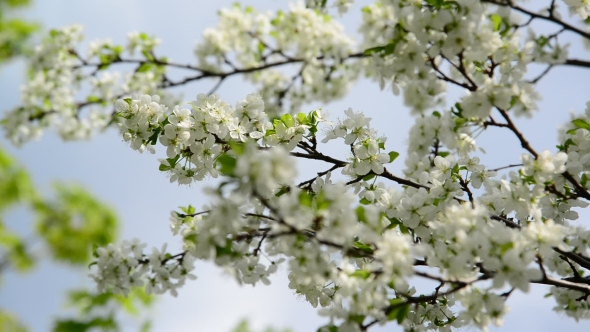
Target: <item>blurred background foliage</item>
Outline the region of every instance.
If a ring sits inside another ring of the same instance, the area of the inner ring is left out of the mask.
[[[35,188],[34,183],[26,170],[16,163],[0,146],[0,287],[11,287],[2,283],[2,277],[6,272],[23,273],[31,273],[38,262],[46,258],[78,268],[84,274],[92,257],[93,246],[103,246],[116,240],[118,229],[118,220],[113,210],[96,199],[89,193],[79,186],[55,183],[52,198],[45,198]],[[121,331],[121,321],[124,316],[138,316],[153,304],[153,297],[145,293],[144,289],[137,288],[132,291],[128,297],[108,293],[102,294],[84,289],[73,289],[66,294],[65,304],[71,315],[56,318],[53,325],[53,332],[109,331]],[[20,56],[26,56],[31,48],[30,41],[40,26],[17,17],[19,11],[30,4],[30,0],[0,0],[0,65]],[[9,230],[4,220],[9,211],[18,208],[23,209],[33,216],[33,232],[26,237]],[[0,308],[0,332],[19,332],[28,331],[26,322],[21,322],[10,312],[10,308]],[[139,331],[149,331],[150,320],[144,320],[139,327]]]
[[[245,319],[241,321],[238,324],[231,332],[258,332],[260,331],[254,330],[256,329],[251,328],[248,320]],[[292,330],[290,329],[277,329],[273,327],[268,327],[261,331],[260,332],[292,332]]]
[[[103,246],[116,240],[119,223],[115,214],[110,208],[97,200],[89,193],[79,186],[56,183],[54,187],[54,196],[49,199],[42,196],[35,188],[34,182],[25,169],[16,162],[0,146],[0,277],[9,270],[18,273],[30,273],[41,259],[51,259],[56,262],[79,268],[82,273],[87,269],[92,257],[93,247]],[[137,331],[148,332],[152,322],[144,317],[154,301],[154,297],[145,293],[144,288],[135,288],[127,297],[110,293],[101,294],[85,289],[73,289],[65,294],[65,303],[70,312],[69,316],[55,318],[52,332],[123,331],[129,331],[128,324],[123,328],[122,320],[127,316],[139,318]],[[36,223],[32,234],[24,236],[11,231],[4,223],[5,217],[10,210],[19,207],[33,215]],[[23,332],[28,331],[26,324],[10,313],[10,308],[0,308],[0,332]],[[251,328],[248,320],[242,320],[231,332],[259,332]],[[270,327],[260,332],[293,332],[288,329],[277,329]],[[11,287],[1,283],[1,287]]]
[[[28,43],[34,32],[39,29],[39,25],[35,23],[26,21],[14,16],[18,14],[18,9],[26,7],[30,4],[30,0],[0,0],[0,64],[13,58],[27,53],[28,47]]]
[[[52,198],[46,198],[37,191],[29,174],[4,151],[0,147],[0,279],[5,272],[30,273],[41,259],[48,259],[79,268],[81,273],[85,273],[91,259],[94,246],[103,246],[116,240],[119,222],[113,210],[97,200],[89,193],[79,186],[55,183]],[[54,321],[53,332],[114,331],[122,330],[121,320],[126,316],[140,317],[153,302],[153,297],[146,294],[143,288],[137,288],[132,291],[128,297],[108,293],[102,294],[84,289],[75,289],[67,292],[65,301],[70,313],[69,317],[59,317]],[[34,225],[32,234],[24,236],[11,231],[5,224],[4,219],[10,209],[23,208],[33,216]],[[26,322],[21,322],[9,312],[10,308],[0,308],[0,332],[27,331]],[[141,331],[149,331],[150,320],[145,320],[137,327]],[[2,283],[2,287],[11,287]]]
[[[0,146],[0,287],[11,287],[3,283],[2,277],[6,273],[31,273],[40,260],[49,259],[56,263],[61,263],[80,269],[80,273],[85,273],[92,258],[93,248],[116,242],[119,225],[117,217],[113,210],[95,198],[81,186],[55,183],[51,198],[44,197],[36,188],[34,182],[26,170],[21,166]],[[138,324],[135,330],[146,332],[150,330],[151,322],[147,314],[154,301],[154,297],[145,293],[144,288],[135,288],[127,297],[110,293],[101,294],[87,289],[72,289],[65,294],[64,304],[69,314],[54,319],[52,332],[129,331],[128,317],[133,317]],[[19,11],[30,5],[31,0],[0,0],[0,66],[15,58],[26,56],[31,48],[31,40],[40,28],[39,24],[18,18]],[[24,236],[10,230],[4,221],[9,211],[22,208],[33,217],[31,234]],[[26,322],[22,322],[6,308],[0,308],[0,332],[29,332]],[[258,332],[251,328],[248,320],[242,320],[231,332]],[[279,330],[269,327],[261,332],[293,332],[288,329]]]

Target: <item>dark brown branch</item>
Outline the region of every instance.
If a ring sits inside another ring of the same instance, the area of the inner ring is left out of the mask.
[[[581,67],[586,68],[590,68],[590,61],[575,59],[568,59],[562,64],[564,65]]]
[[[500,221],[510,228],[516,229],[520,229],[521,227],[520,225],[509,219],[508,218],[496,215],[492,215],[489,217],[493,220]]]
[[[536,160],[538,158],[538,154],[533,148],[526,138],[524,136],[517,128],[505,110],[498,108],[497,109],[505,120],[506,120],[507,126],[517,137],[521,144],[522,149],[523,148],[533,155]]]
[[[261,66],[237,69],[229,72],[204,72],[201,74],[192,77],[188,77],[182,80],[175,82],[171,82],[167,84],[162,86],[162,88],[174,87],[175,86],[183,85],[187,83],[209,77],[214,77],[225,78],[233,76],[240,74],[246,74],[263,70],[276,67],[303,62],[306,60],[302,59],[286,59],[288,60],[279,61],[262,65]],[[357,53],[349,55],[347,59],[360,58],[366,56],[362,53]],[[325,58],[325,56],[318,56],[315,60],[321,60]]]
[[[297,187],[302,188],[307,187],[309,188],[315,182],[318,177],[321,177],[329,173],[330,172],[342,167],[344,167],[335,163],[331,168],[327,170],[322,172],[318,172],[316,177],[314,177],[306,181],[304,181],[298,184]]]
[[[542,15],[531,11],[515,4],[511,1],[491,0],[480,0],[483,2],[493,4],[500,6],[507,6],[530,17],[551,22],[561,26],[566,30],[577,34],[590,40],[590,32],[585,31],[572,25],[557,18],[550,12],[549,16]]]
[[[535,78],[528,82],[531,84],[535,84],[539,81],[550,72],[550,71],[554,66],[554,64],[549,64],[543,72],[541,73]]]
[[[225,77],[223,77],[218,80],[218,81],[207,94],[210,95],[214,94],[221,85],[225,79]]]
[[[399,184],[419,189],[420,188],[424,188],[428,190],[430,189],[428,186],[417,183],[410,180],[404,179],[396,176],[391,173],[386,169],[388,168],[384,168],[384,172],[378,175],[379,176],[393,181],[398,183]]]
[[[553,250],[567,258],[573,261],[582,267],[588,270],[590,270],[590,258],[585,257],[580,254],[579,254],[572,252],[566,252],[558,248],[554,247]]]
[[[473,209],[475,209],[475,204],[472,192],[471,191],[468,186],[468,184],[460,175],[459,177],[459,182],[463,191],[467,193],[468,195],[469,200]]]
[[[289,154],[295,157],[314,160],[319,160],[343,167],[347,165],[347,163],[343,161],[327,156],[319,152],[313,153],[306,153],[296,152],[292,152]]]
[[[462,87],[471,91],[474,91],[472,87],[465,83],[459,82],[449,77],[437,67],[433,58],[429,57],[429,61],[431,65],[432,68],[438,73],[437,78],[456,85]],[[450,62],[448,59],[446,60]]]
[[[490,169],[489,171],[497,172],[497,171],[510,168],[517,167],[521,167],[524,165],[522,164],[512,164],[505,166],[496,168],[494,169]]]
[[[257,246],[253,252],[254,257],[255,256],[258,256],[259,251],[260,252],[263,241],[266,239],[268,233],[266,231],[262,236]]]

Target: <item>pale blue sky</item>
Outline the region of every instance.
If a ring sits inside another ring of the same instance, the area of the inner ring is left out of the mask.
[[[186,187],[171,186],[166,177],[158,171],[157,157],[147,154],[141,155],[131,150],[113,130],[88,142],[64,143],[52,134],[47,134],[39,141],[15,150],[2,137],[1,142],[32,174],[39,187],[46,190],[53,179],[80,183],[116,209],[122,221],[121,238],[137,237],[157,247],[165,242],[178,249],[178,241],[169,234],[168,213],[177,206],[191,204],[199,206],[206,202],[201,192],[202,184]],[[304,301],[299,299],[288,289],[284,270],[275,277],[271,286],[241,287],[211,264],[198,262],[196,272],[200,279],[189,283],[181,290],[178,298],[162,296],[153,311],[154,331],[226,331],[242,317],[250,317],[256,326],[289,326],[298,332],[313,331],[327,321]],[[36,0],[34,6],[24,14],[50,28],[77,23],[84,25],[86,40],[112,38],[114,42],[123,42],[127,33],[136,30],[155,34],[164,41],[157,53],[181,62],[192,62],[194,44],[205,28],[216,24],[215,11],[235,1],[178,1],[134,0],[124,1],[104,0],[100,1]],[[42,264],[33,273],[23,276],[8,274],[0,288],[0,306],[14,311],[35,331],[46,331],[63,304],[62,292],[69,288],[82,285],[93,286],[84,274],[51,264]],[[523,119],[516,121],[537,150],[555,149],[557,133],[556,125],[567,121],[570,109],[580,113],[590,97],[588,80],[590,70],[571,68],[556,68],[538,85],[543,97],[540,111],[533,120]],[[411,121],[401,99],[367,81],[361,81],[352,88],[349,97],[325,106],[335,118],[347,107],[366,112],[375,119],[372,126],[389,137],[388,146],[405,156],[407,134]],[[543,299],[546,287],[534,287],[530,294],[513,294],[508,303],[512,308],[502,329],[508,331],[564,330],[587,331],[590,325],[562,318],[551,311],[554,302]],[[492,129],[478,138],[478,143],[487,149],[490,168],[518,162],[521,151],[515,138],[503,129]],[[18,104],[24,69],[21,62],[0,68],[0,113]],[[218,92],[224,100],[236,102],[254,89],[236,77],[224,83]],[[12,213],[8,225],[23,234],[30,233],[31,223],[23,212]],[[199,93],[208,91],[214,82],[201,82],[181,89],[189,100]],[[257,0],[244,2],[259,9],[274,9],[286,6],[286,2],[278,0]],[[344,18],[347,31],[354,33],[359,17],[358,10]],[[590,58],[589,54],[583,53],[580,40],[573,38],[571,51],[578,57]],[[404,164],[400,160],[392,169],[398,172]],[[391,325],[381,330],[394,331],[399,330],[395,325]],[[452,101],[459,94],[452,92],[446,100]]]

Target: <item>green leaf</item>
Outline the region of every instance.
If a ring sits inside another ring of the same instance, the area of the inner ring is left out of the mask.
[[[397,218],[387,218],[390,220],[390,224],[385,228],[385,230],[390,229],[392,229],[403,223]]]
[[[141,73],[148,72],[155,68],[157,66],[152,63],[146,62],[144,62],[137,68],[136,72]]]
[[[311,194],[306,191],[301,191],[299,195],[299,201],[302,206],[312,207],[313,198]]]
[[[236,158],[231,156],[227,154],[223,154],[217,158],[217,161],[220,166],[220,172],[225,175],[228,176],[234,176],[234,171],[237,164],[237,162]]]
[[[369,173],[371,174],[366,174],[368,175],[364,176],[362,180],[364,181],[368,181],[376,177],[377,176],[373,173]]]
[[[287,128],[293,127],[295,124],[295,123],[291,115],[287,113],[287,114],[282,115],[281,118],[282,122],[284,123]]]
[[[402,323],[405,319],[410,311],[410,305],[408,304],[401,306],[397,311],[396,319],[398,324],[402,324]]]
[[[390,151],[392,152],[389,152],[389,156],[390,158],[389,163],[393,162],[399,155],[399,153],[394,151]]]
[[[271,122],[273,122],[273,127],[276,128],[279,126],[285,126],[284,122],[283,122],[279,119],[275,119]],[[267,131],[268,133],[268,130]]]
[[[159,171],[167,171],[172,169],[172,167],[166,165],[161,163],[159,166]]]
[[[582,129],[586,129],[586,130],[590,131],[590,123],[583,119],[576,119],[572,121],[572,125],[573,124],[578,128]]]
[[[229,144],[231,149],[234,153],[234,154],[238,156],[243,155],[246,145],[242,142],[230,141]]]
[[[536,42],[541,48],[545,46],[549,43],[549,39],[547,37],[540,35],[536,41]]]
[[[359,205],[356,209],[357,220],[360,222],[365,223],[367,222],[366,215],[365,216],[365,211],[364,207],[360,206]]]
[[[157,143],[157,137],[158,139],[160,132],[161,134],[161,128],[157,128],[154,132],[148,139],[148,143],[151,145],[156,145]]]
[[[365,316],[363,315],[350,315],[349,317],[349,321],[354,322],[360,325],[361,324],[362,324],[365,318]]]
[[[360,204],[367,205],[371,204],[372,202],[369,200],[363,197],[360,201]]]
[[[349,275],[352,277],[355,277],[363,279],[367,279],[371,276],[371,272],[367,270],[359,269],[361,270],[357,270]]]
[[[370,55],[374,53],[380,53],[384,51],[385,50],[385,46],[378,46],[376,47],[370,48],[365,50],[364,53],[366,55]]]
[[[444,158],[448,156],[449,154],[450,156],[450,152],[446,151],[439,151],[438,154],[438,156],[440,156]]]
[[[388,320],[397,320],[398,324],[401,324],[403,321],[407,316],[410,310],[410,304],[408,303],[402,304],[404,301],[400,299],[391,299],[390,304],[396,307],[388,313]],[[391,302],[393,301],[394,303]]]
[[[95,327],[101,330],[106,331],[118,330],[118,325],[112,316],[106,318],[100,317],[96,317],[89,320],[60,320],[56,321],[53,332],[82,332],[93,331]]]
[[[171,158],[166,158],[166,160],[172,169],[173,168],[175,167],[177,163],[180,158],[180,155],[175,156],[177,157]]]
[[[357,241],[355,241],[353,245],[354,245],[354,247],[368,253],[369,254],[373,254],[374,252],[373,248],[370,246],[361,242]]]
[[[410,234],[409,228],[407,227],[402,223],[400,223],[399,226],[400,232],[403,234]]]
[[[514,243],[512,242],[508,242],[500,246],[500,254],[502,255],[504,254],[511,249],[514,248]]]
[[[98,103],[102,102],[102,99],[100,97],[92,95],[91,95],[87,97],[87,102],[90,103]]]
[[[338,327],[337,327],[334,325],[326,325],[322,327],[321,327],[316,331],[318,332],[338,332]]]
[[[155,61],[155,59],[151,53],[145,50],[144,51],[143,49],[142,54],[147,60],[151,61]]]
[[[389,303],[391,307],[392,306],[400,304],[406,302],[403,299],[399,298],[391,298],[393,299],[389,299]]]
[[[190,215],[194,214],[196,212],[196,208],[193,206],[189,204],[187,208],[186,209],[186,213]]]
[[[457,111],[458,112],[454,112],[457,116],[462,117],[463,110],[460,103],[457,103],[454,105]]]
[[[259,42],[257,46],[258,54],[261,55],[262,55],[266,47],[264,43],[260,41]]]
[[[310,122],[307,115],[303,113],[298,113],[296,116],[297,119],[300,124],[308,124]]]
[[[279,197],[290,191],[290,187],[287,186],[283,186],[275,195],[277,197]]]
[[[502,23],[502,18],[500,15],[493,13],[495,14],[490,15],[490,18],[493,24],[493,27],[494,31],[499,31]]]
[[[227,239],[226,244],[224,247],[218,246],[216,246],[216,256],[218,257],[227,256],[234,257],[238,257],[241,255],[233,250],[232,247],[232,243],[233,243],[231,239]]]

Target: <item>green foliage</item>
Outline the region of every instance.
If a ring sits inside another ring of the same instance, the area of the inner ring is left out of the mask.
[[[26,171],[16,165],[14,161],[0,148],[0,213],[9,207],[17,203],[26,201],[33,198],[35,194],[32,183]]]
[[[116,317],[117,312],[125,311],[123,312],[136,316],[140,313],[140,310],[149,307],[153,301],[153,296],[146,294],[144,288],[134,288],[127,297],[120,295],[109,293],[92,293],[86,290],[78,290],[70,291],[68,295],[70,306],[77,308],[78,312],[76,317],[56,320],[53,327],[53,332],[104,331],[123,331]],[[149,331],[150,322],[147,321],[142,324],[141,331]]]
[[[56,185],[56,198],[50,201],[42,198],[36,191],[27,172],[16,164],[4,151],[0,148],[0,248],[4,249],[5,253],[0,259],[0,272],[9,265],[21,272],[30,269],[34,264],[34,258],[27,251],[27,241],[43,240],[55,259],[73,264],[85,265],[89,261],[92,245],[105,245],[115,240],[118,224],[114,211],[99,202],[83,189],[79,187],[67,187],[63,185]],[[1,217],[8,209],[17,205],[28,207],[34,213],[37,220],[37,237],[30,237],[25,240],[20,236],[12,232],[3,225]]]
[[[3,14],[9,13],[12,9],[29,5],[30,1],[28,0],[0,0],[0,63],[4,62],[12,58],[26,53],[27,49],[27,42],[33,34],[39,28],[37,24],[32,23],[16,18],[6,19]]]
[[[80,290],[73,290],[68,293],[69,303],[72,306],[78,308],[81,314],[87,314],[93,311],[104,307],[111,303],[121,307],[126,313],[136,315],[140,313],[139,308],[141,306],[147,307],[153,303],[154,297],[146,293],[144,288],[138,288],[140,287],[132,289],[128,296],[124,296],[119,294],[107,293],[100,293],[90,292],[84,289]]]
[[[571,123],[577,127],[575,129],[571,129],[566,132],[569,134],[575,134],[575,131],[578,129],[584,129],[590,131],[590,123],[583,119],[576,119],[571,122]]]
[[[394,161],[399,155],[399,153],[395,151],[392,151],[388,154],[390,158],[389,163],[390,161],[390,163]]]
[[[2,310],[0,310],[0,331],[21,332],[25,332],[27,331],[26,327],[19,322],[14,316],[9,313]]]
[[[404,300],[395,298],[390,300],[390,304],[393,308],[388,314],[388,320],[397,320],[398,324],[401,324],[403,321],[407,316],[410,310],[410,304],[408,303],[404,303]]]
[[[115,240],[118,224],[116,217],[113,211],[99,202],[83,189],[75,186],[68,187],[61,185],[56,185],[57,200],[51,202],[47,201],[38,201],[33,205],[38,217],[37,229],[41,237],[45,240],[55,259],[75,264],[86,264],[91,258],[91,245],[105,246]]]
[[[98,201],[84,189],[76,186],[55,185],[55,196],[52,200],[45,199],[37,192],[27,172],[16,163],[7,153],[0,149],[0,274],[9,267],[22,273],[33,268],[36,259],[28,250],[32,243],[43,242],[54,259],[85,268],[91,257],[93,247],[106,245],[116,239],[118,222],[113,211]],[[134,288],[127,297],[110,293],[101,294],[82,289],[71,291],[67,294],[69,306],[77,309],[75,316],[56,320],[53,327],[53,332],[104,331],[119,331],[118,314],[138,315],[143,309],[150,307],[154,299],[151,295],[146,294],[144,288]],[[1,216],[10,208],[22,205],[35,215],[37,222],[36,232],[24,238],[9,230],[2,222]],[[18,322],[15,317],[0,309],[0,331],[27,331],[26,327]],[[140,331],[149,331],[150,322],[145,321]]]
[[[239,322],[237,326],[230,331],[232,332],[256,332],[256,330],[252,329],[247,319],[244,319]],[[283,329],[279,329],[272,327],[267,327],[261,332],[292,332],[292,330],[287,328]]]
[[[11,8],[15,8],[27,6],[30,4],[30,0],[0,0],[0,9],[6,9],[7,7]]]

